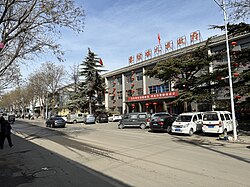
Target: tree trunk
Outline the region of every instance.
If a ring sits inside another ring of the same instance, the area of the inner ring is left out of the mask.
[[[91,98],[89,101],[89,114],[92,114],[92,109]]]
[[[184,112],[188,112],[188,105],[187,101],[184,101]]]

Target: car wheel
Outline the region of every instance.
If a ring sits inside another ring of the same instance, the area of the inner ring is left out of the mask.
[[[119,124],[118,127],[119,129],[123,129],[124,127],[124,125],[123,124]]]
[[[141,125],[140,123],[140,128],[143,129],[147,128],[146,127],[146,124],[142,123]]]
[[[194,132],[193,133],[193,129],[192,127],[189,131],[189,136],[192,136]]]
[[[99,120],[96,120],[96,123],[99,123]]]
[[[73,124],[76,124],[78,122],[75,120],[74,119]]]
[[[171,133],[171,126],[168,126],[166,131],[168,132],[166,133]]]

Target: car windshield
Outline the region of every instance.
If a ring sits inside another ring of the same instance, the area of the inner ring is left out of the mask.
[[[168,114],[155,114],[151,117],[154,118],[163,118],[170,117],[170,115]]]
[[[101,114],[98,116],[103,117],[107,117],[107,115],[105,114]]]
[[[206,113],[208,114],[204,114],[203,119],[203,121],[218,121],[219,119],[217,113]]]
[[[65,120],[61,117],[54,117],[54,120]]]
[[[176,122],[190,122],[192,118],[192,116],[190,115],[179,115],[176,120]]]

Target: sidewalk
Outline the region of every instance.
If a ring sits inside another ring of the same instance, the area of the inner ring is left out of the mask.
[[[32,186],[41,187],[53,187],[58,186],[62,187],[89,186],[94,187],[98,186],[102,187],[119,186],[128,186],[118,181],[77,163],[62,156],[57,154],[37,145],[30,142],[13,134],[12,138],[14,146],[11,149],[5,141],[4,149],[0,149],[0,187],[14,187],[18,186],[27,187],[34,187]]]

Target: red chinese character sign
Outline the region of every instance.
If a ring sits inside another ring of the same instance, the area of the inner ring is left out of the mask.
[[[200,42],[201,40],[201,36],[199,31],[194,31],[196,32],[192,32],[190,35],[190,44],[194,44],[196,42]]]
[[[158,56],[158,55],[162,54],[162,46],[160,45],[158,45],[154,47],[154,56]]]
[[[142,53],[138,53],[136,56],[136,62],[141,62],[143,60],[143,56]]]
[[[182,37],[177,38],[177,49],[183,47],[181,46],[186,46],[187,42],[186,44],[186,36],[182,36]]]
[[[173,50],[173,41],[172,40],[165,43],[165,52],[168,52]]]
[[[145,95],[137,96],[128,97],[128,101],[142,101],[155,99],[166,98],[170,98],[178,96],[179,92],[178,94],[178,91],[173,91],[169,92],[166,92],[153,94],[149,94]]]
[[[152,57],[152,51],[153,50],[149,49],[145,51],[145,59],[148,59]]]
[[[134,56],[130,56],[129,59],[129,64],[133,64],[134,62]]]

